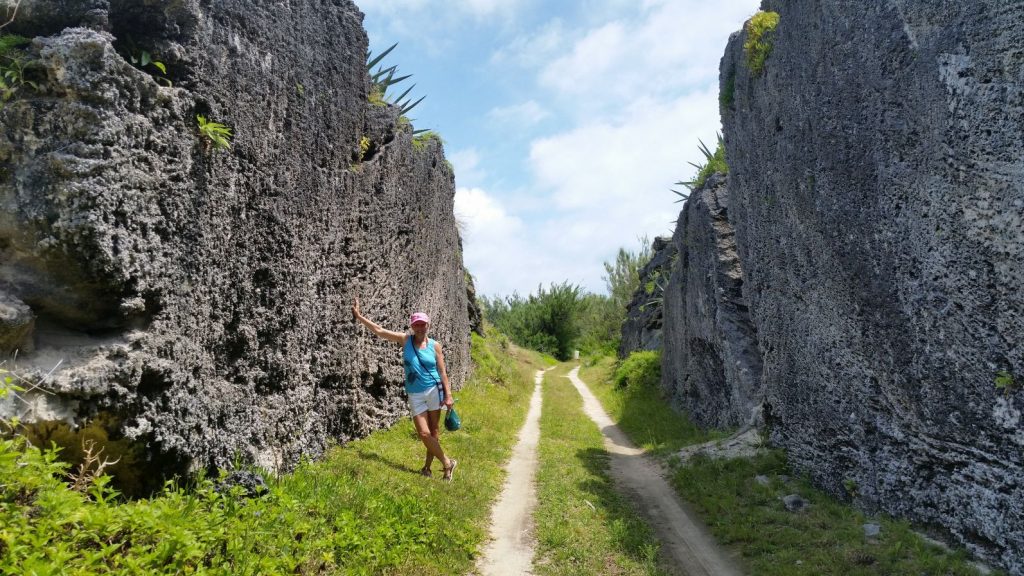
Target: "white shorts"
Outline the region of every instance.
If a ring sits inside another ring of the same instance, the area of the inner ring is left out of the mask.
[[[428,390],[423,392],[413,393],[408,394],[408,400],[412,416],[414,417],[427,411],[433,411],[440,410],[441,402],[437,386],[435,385]]]

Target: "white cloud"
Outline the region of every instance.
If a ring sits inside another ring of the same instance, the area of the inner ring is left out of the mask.
[[[523,103],[514,105],[494,108],[488,112],[487,116],[491,119],[500,124],[509,125],[523,128],[531,126],[550,116],[549,112],[534,100],[530,100]]]
[[[456,176],[457,184],[460,188],[466,188],[480,184],[486,177],[486,173],[480,166],[480,155],[476,148],[467,148],[445,154],[453,165]]]
[[[626,110],[618,121],[598,120],[534,142],[529,153],[536,184],[548,192],[553,216],[532,238],[547,251],[557,246],[567,266],[566,273],[581,275],[585,287],[597,291],[604,290],[600,278],[603,262],[612,258],[619,247],[635,247],[637,237],[669,234],[681,206],[673,203],[676,198],[669,190],[673,183],[693,175],[694,169],[687,163],[704,161],[698,149],[698,139],[711,144],[719,127],[718,115],[707,112],[717,108],[717,85],[711,85],[700,91],[663,103],[643,99]]]
[[[598,111],[607,112],[639,97],[673,95],[680,91],[704,86],[717,79],[719,58],[726,39],[753,10],[754,3],[749,0],[735,0],[719,3],[672,0],[652,0],[643,4],[639,18],[621,18],[587,30],[564,55],[549,62],[539,72],[538,83],[564,98],[584,102],[583,115],[591,115]]]
[[[556,18],[548,22],[537,31],[519,35],[506,45],[498,49],[491,55],[490,62],[493,66],[500,67],[511,65],[527,69],[533,69],[538,68],[553,58],[563,47],[567,40],[567,31],[562,21]]]

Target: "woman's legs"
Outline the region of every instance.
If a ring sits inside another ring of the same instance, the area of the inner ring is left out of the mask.
[[[446,470],[450,467],[450,461],[445,455],[440,445],[438,437],[439,431],[436,424],[439,419],[440,410],[423,412],[413,417],[413,422],[420,440],[422,441],[427,451],[428,464],[432,462],[432,458],[435,457],[442,462]],[[433,433],[430,426],[431,415],[435,421]]]
[[[431,410],[426,413],[429,430],[432,436],[439,442],[440,428],[439,429],[440,417],[440,410]],[[426,452],[425,462],[423,470],[430,471],[434,457],[428,448]]]

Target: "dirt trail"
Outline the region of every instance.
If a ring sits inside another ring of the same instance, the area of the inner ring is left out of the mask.
[[[531,574],[535,545],[533,531],[533,512],[537,503],[535,477],[538,464],[537,448],[540,436],[541,395],[541,384],[544,372],[538,370],[535,377],[535,386],[525,423],[519,433],[519,438],[507,468],[508,474],[503,490],[492,510],[490,541],[478,565],[480,573],[486,576],[507,576]]]
[[[662,549],[676,566],[687,576],[738,576],[742,574],[726,551],[717,545],[704,526],[678,498],[675,492],[665,479],[659,466],[643,454],[614,423],[583,381],[578,378],[578,366],[567,375],[584,399],[584,412],[600,427],[604,437],[605,448],[611,455],[611,472],[616,482],[641,508],[662,543]]]

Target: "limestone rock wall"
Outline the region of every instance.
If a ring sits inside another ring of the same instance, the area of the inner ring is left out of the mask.
[[[692,193],[681,211],[672,241],[677,254],[664,294],[664,341],[662,355],[662,385],[675,405],[684,411],[700,426],[723,428],[741,426],[757,422],[763,391],[761,385],[761,360],[757,337],[742,290],[743,272],[737,251],[734,226],[729,220],[729,207],[726,176],[715,174],[710,177],[705,185]]]
[[[850,497],[866,508],[888,512],[945,531],[982,556],[1018,574],[1024,573],[1024,391],[1024,234],[1024,57],[1024,4],[997,0],[855,3],[840,1],[768,0],[763,6],[782,16],[762,75],[753,75],[744,61],[742,32],[733,36],[722,61],[722,88],[734,87],[733,101],[722,110],[729,167],[729,221],[733,223],[744,275],[743,290],[762,352],[765,411],[773,442],[786,448],[792,464],[831,492]],[[999,375],[1017,384],[1000,389],[994,384]]]
[[[117,417],[120,434],[148,444],[165,471],[226,464],[237,454],[271,468],[288,467],[302,454],[318,454],[331,437],[344,441],[388,425],[405,414],[399,349],[354,324],[349,309],[357,294],[367,316],[400,331],[415,308],[433,317],[432,335],[443,343],[452,383],[458,388],[467,373],[469,320],[459,238],[453,215],[454,177],[436,137],[412,143],[411,128],[392,107],[370,105],[365,64],[367,41],[358,9],[350,0],[298,0],[283,4],[238,0],[143,3],[120,0],[30,2],[7,30],[34,38],[24,52],[43,91],[22,90],[0,112],[0,341],[6,354],[17,348],[19,370],[44,372],[60,363],[45,386],[56,395],[37,394],[3,407],[6,414],[81,422],[100,413]],[[197,131],[197,113],[232,127],[235,134],[230,152],[213,149]],[[145,50],[167,66],[166,80],[151,66],[140,70],[128,61]]]

